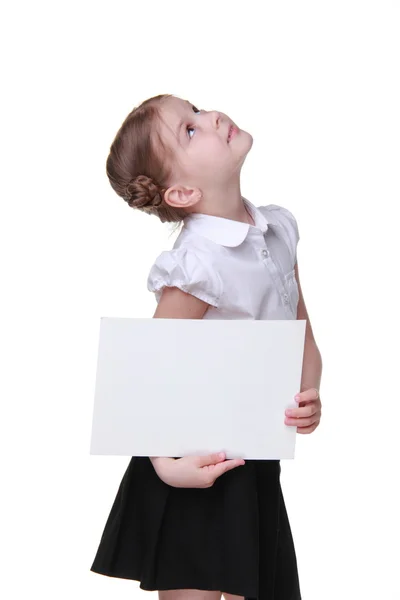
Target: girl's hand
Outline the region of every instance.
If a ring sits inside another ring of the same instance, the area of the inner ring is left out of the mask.
[[[189,456],[176,459],[173,458],[155,457],[150,458],[157,475],[167,484],[173,487],[192,488],[207,488],[212,487],[216,479],[228,471],[245,464],[244,459],[239,459],[225,460],[225,453],[217,453],[204,456]]]
[[[295,399],[299,404],[299,408],[289,409],[285,410],[285,424],[291,426],[297,426],[297,433],[308,434],[314,431],[319,425],[321,417],[321,401],[319,397],[319,391],[315,388],[311,388],[296,395]]]

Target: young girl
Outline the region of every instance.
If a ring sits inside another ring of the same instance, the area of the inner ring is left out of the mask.
[[[321,357],[314,338],[300,287],[296,253],[299,236],[296,220],[289,210],[273,204],[258,208],[241,196],[240,171],[253,140],[250,134],[238,128],[223,112],[199,110],[186,101],[171,95],[160,95],[145,101],[128,115],[114,139],[107,162],[107,173],[112,187],[130,206],[158,216],[162,221],[184,223],[173,249],[160,255],[151,270],[148,281],[149,290],[155,293],[158,304],[155,318],[229,319],[307,319],[301,390],[295,397],[300,406],[281,415],[288,426],[296,426],[299,433],[311,433],[320,424],[321,406],[318,392],[322,368]],[[121,482],[102,535],[91,571],[110,576],[137,580],[143,590],[158,590],[160,600],[227,600],[297,600],[301,598],[294,545],[280,483],[280,460],[225,460],[225,455],[213,454],[205,457],[132,457]]]

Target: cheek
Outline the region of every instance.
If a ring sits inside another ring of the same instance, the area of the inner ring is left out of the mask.
[[[207,143],[202,144],[193,149],[190,155],[190,165],[187,170],[198,179],[203,180],[210,177],[217,177],[223,173],[232,169],[232,162],[234,155],[228,144],[226,146],[219,140],[208,140]]]
[[[225,165],[229,165],[232,159],[232,154],[231,149],[228,144],[224,145],[221,141],[213,141],[203,148],[201,150],[201,155],[199,158],[198,164],[202,166],[202,168],[207,168],[207,170],[217,170],[221,168]]]

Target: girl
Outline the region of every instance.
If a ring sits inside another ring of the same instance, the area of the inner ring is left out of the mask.
[[[307,319],[301,390],[296,398],[300,406],[281,415],[288,426],[296,426],[299,433],[311,433],[320,424],[321,406],[318,392],[322,368],[321,357],[313,336],[300,286],[296,252],[299,235],[295,218],[286,208],[272,204],[258,208],[241,196],[240,171],[253,140],[250,134],[238,128],[223,112],[199,110],[188,102],[172,95],[160,95],[145,101],[128,115],[114,139],[107,162],[107,172],[112,188],[132,207],[156,215],[164,222],[184,223],[173,249],[159,255],[149,275],[148,288],[155,293],[158,304],[154,318],[227,319]],[[244,600],[301,600],[295,550],[280,483],[280,460],[226,460],[224,455],[213,454],[205,457],[132,457],[121,482],[90,571],[110,576],[138,580],[143,590],[158,590],[160,600]]]

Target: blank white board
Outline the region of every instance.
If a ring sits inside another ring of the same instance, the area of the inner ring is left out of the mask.
[[[141,456],[163,456],[178,457],[224,451],[227,458],[262,459],[293,459],[295,450],[296,427],[285,425],[285,409],[297,406],[294,397],[300,390],[306,324],[306,320],[217,320],[101,318],[90,454]]]

